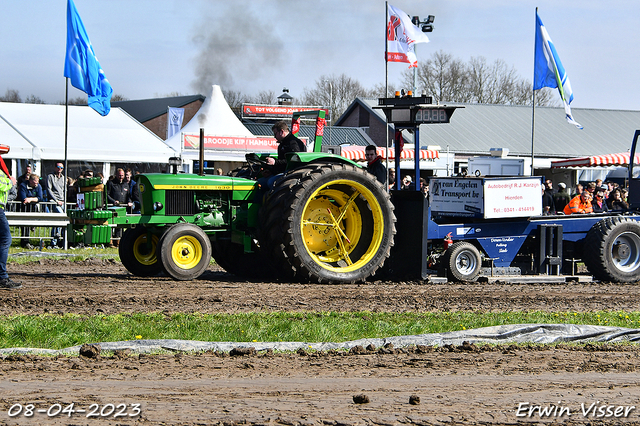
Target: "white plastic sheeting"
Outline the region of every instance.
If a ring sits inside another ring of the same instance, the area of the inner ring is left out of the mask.
[[[510,344],[515,343],[534,343],[545,344],[567,342],[581,343],[596,342],[620,342],[627,341],[636,342],[640,341],[640,329],[586,325],[562,324],[520,324],[497,326],[443,333],[391,337],[379,339],[362,339],[338,343],[278,342],[209,342],[167,339],[157,340],[138,340],[100,343],[101,349],[109,351],[130,349],[134,353],[203,351],[207,350],[227,352],[235,348],[247,348],[252,347],[259,351],[271,349],[275,351],[295,351],[301,348],[310,351],[325,351],[333,349],[347,350],[359,345],[365,347],[371,344],[383,348],[388,342],[397,348],[415,345],[436,346],[452,345],[459,346],[465,341],[472,343]],[[0,349],[0,355],[16,353],[51,354],[78,354],[80,346],[56,350],[29,348],[14,348]]]

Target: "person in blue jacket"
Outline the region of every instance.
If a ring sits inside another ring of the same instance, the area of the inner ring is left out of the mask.
[[[17,199],[22,203],[20,210],[26,212],[34,212],[39,211],[39,203],[43,202],[44,200],[42,188],[39,183],[39,176],[33,172],[29,177],[29,178],[18,185],[18,195]],[[30,227],[22,227],[21,232],[21,239],[20,243],[23,248],[31,249],[35,248],[29,243]]]
[[[8,198],[9,192],[16,182],[15,178],[11,177],[6,165],[0,156],[0,289],[9,290],[15,290],[22,287],[21,283],[14,281],[9,278],[6,266],[9,249],[12,239],[10,228],[4,211]]]

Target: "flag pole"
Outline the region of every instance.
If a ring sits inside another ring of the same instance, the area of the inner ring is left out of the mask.
[[[388,29],[389,18],[388,13],[388,1],[385,1],[385,94],[384,98],[388,97],[388,33],[387,35]],[[385,126],[386,130],[385,149],[385,162],[387,171],[385,180],[386,184],[386,189],[389,193],[389,159],[389,129],[385,113]],[[398,170],[396,170],[396,177],[398,174]]]
[[[63,212],[67,212],[67,184],[68,162],[68,104],[69,78],[65,77],[66,84],[65,91],[65,125],[64,148],[64,174],[63,172],[64,180],[64,194],[63,198],[64,202],[63,207]],[[64,236],[63,240],[64,242],[64,249],[67,250],[68,248],[68,232],[63,232]]]
[[[534,152],[535,118],[535,67],[536,51],[537,37],[534,37],[534,72],[532,88],[532,119],[531,142],[531,176],[534,176]],[[538,8],[536,6],[535,12],[537,17]],[[534,35],[538,28],[534,28]],[[537,26],[537,20],[535,24]]]

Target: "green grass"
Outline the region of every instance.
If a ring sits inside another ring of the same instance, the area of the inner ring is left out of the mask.
[[[23,347],[58,349],[85,343],[142,339],[178,339],[208,341],[252,342],[267,341],[339,342],[364,338],[380,338],[392,336],[443,332],[506,324],[533,323],[562,323],[619,326],[631,328],[640,328],[640,312],[614,312],[606,311],[591,313],[560,312],[551,313],[535,312],[491,313],[448,312],[436,313],[376,313],[368,312],[346,313],[327,312],[309,313],[178,314],[167,316],[161,313],[149,313],[85,316],[72,314],[58,315],[45,314],[33,316],[21,315],[0,318],[0,348]]]

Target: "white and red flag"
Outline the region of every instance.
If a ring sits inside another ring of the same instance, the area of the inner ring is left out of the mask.
[[[401,10],[388,4],[387,41],[387,62],[405,62],[410,64],[409,67],[417,67],[417,60],[414,47],[415,43],[425,43],[429,42],[429,37],[413,24],[410,17]]]

